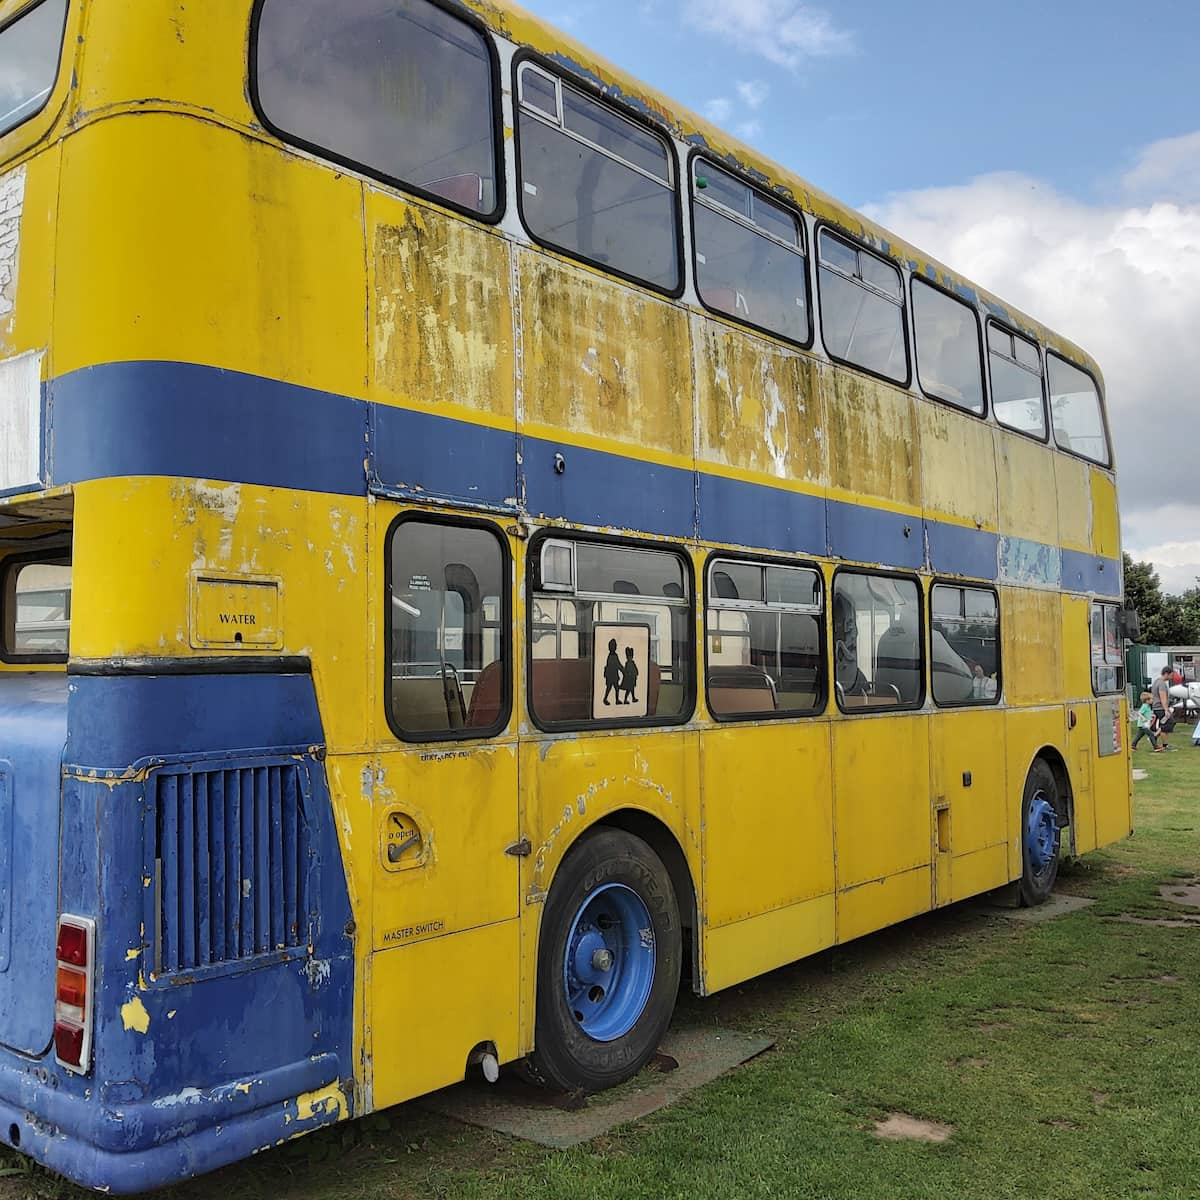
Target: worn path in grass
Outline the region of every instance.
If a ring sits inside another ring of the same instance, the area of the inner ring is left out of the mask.
[[[791,1197],[966,1200],[1155,1197],[1195,1200],[1200,1185],[1200,925],[1163,924],[1200,911],[1172,904],[1173,895],[1200,876],[1200,753],[1179,730],[1174,754],[1136,756],[1150,776],[1135,789],[1137,834],[1124,844],[1087,857],[1060,881],[1060,889],[1098,898],[1094,906],[1044,924],[1015,923],[968,905],[930,915],[705,1001],[682,997],[679,1020],[765,1032],[778,1039],[776,1049],[661,1113],[572,1151],[550,1151],[463,1127],[408,1105],[321,1133],[162,1195],[171,1199],[401,1200],[429,1196],[471,1200],[635,1200]],[[22,1172],[0,1180],[0,1200],[81,1200],[85,1194],[0,1153],[0,1170]],[[881,1140],[873,1134],[876,1122],[896,1112],[941,1123],[954,1132],[941,1144]]]

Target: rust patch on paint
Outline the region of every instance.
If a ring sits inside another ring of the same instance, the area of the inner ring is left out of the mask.
[[[683,310],[632,289],[537,254],[521,253],[519,267],[524,323],[525,416],[530,423],[593,437],[609,438],[690,460],[693,453],[693,415],[692,358],[687,318]]]
[[[432,406],[451,404],[511,421],[513,416],[512,317],[507,243],[466,224],[411,205],[404,208],[402,224],[378,224],[374,233],[373,370],[377,384],[406,402]]]

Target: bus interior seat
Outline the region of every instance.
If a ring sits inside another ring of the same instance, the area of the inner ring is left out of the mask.
[[[453,676],[436,676],[420,677],[392,677],[391,704],[394,719],[403,730],[415,732],[461,728],[464,724],[457,683]]]
[[[713,571],[712,578],[712,593],[714,598],[727,599],[740,599],[737,589],[731,577],[726,571]]]
[[[921,691],[921,677],[920,664],[915,657],[918,638],[915,628],[911,625],[902,622],[886,630],[879,639],[877,650],[875,677],[876,693],[890,687],[895,689],[898,700],[905,703],[913,703],[919,700]]]
[[[472,691],[466,721],[466,728],[485,728],[494,725],[499,718],[502,704],[503,680],[503,664],[497,660],[487,665],[478,676]]]
[[[470,173],[446,177],[419,185],[425,190],[453,204],[479,211],[483,211],[483,179],[479,174]]]
[[[533,659],[532,667],[531,690],[533,711],[540,720],[550,722],[585,722],[593,720],[592,707],[593,684],[592,663],[590,659],[556,659]],[[647,715],[656,715],[661,681],[661,671],[658,664],[651,662],[646,685]],[[620,718],[619,707],[614,706],[613,719]]]
[[[758,668],[743,666],[711,667],[708,676],[708,696],[710,709],[716,715],[776,712],[778,708],[774,681],[768,673]]]
[[[653,711],[657,715],[661,715],[665,717],[673,717],[681,714],[685,700],[686,688],[682,683],[659,682],[657,703]]]

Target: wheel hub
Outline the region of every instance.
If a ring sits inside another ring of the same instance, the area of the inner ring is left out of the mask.
[[[1057,851],[1057,834],[1058,830],[1057,815],[1052,805],[1043,792],[1038,791],[1030,802],[1026,831],[1026,845],[1030,863],[1036,873],[1041,874],[1053,861]]]
[[[593,891],[581,906],[569,928],[563,961],[563,986],[568,1007],[582,1031],[595,1041],[606,1042],[621,1038],[633,1028],[645,1008],[654,979],[656,956],[652,921],[646,905],[633,889],[623,884],[608,884]]]

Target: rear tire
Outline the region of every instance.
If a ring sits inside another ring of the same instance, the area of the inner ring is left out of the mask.
[[[1048,764],[1039,757],[1031,766],[1024,787],[1021,817],[1023,871],[1020,886],[1020,900],[1023,907],[1035,907],[1049,898],[1057,878],[1061,840],[1061,829],[1058,818],[1059,802],[1057,781]]]
[[[567,854],[552,884],[543,917],[539,943],[535,1048],[527,1063],[527,1073],[540,1084],[564,1091],[600,1091],[633,1077],[654,1054],[669,1023],[678,991],[682,953],[678,906],[668,872],[654,851],[640,839],[616,829],[603,829],[586,837]]]

